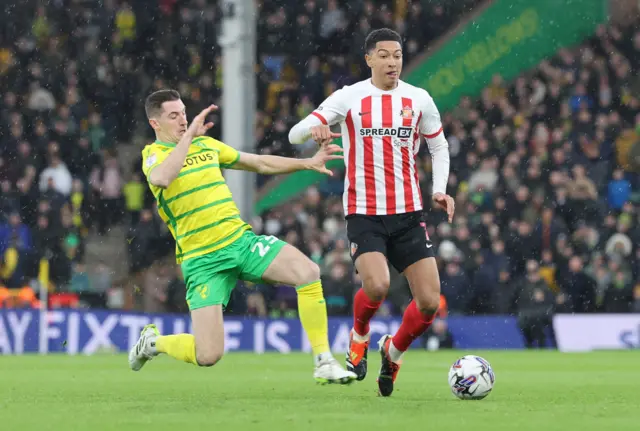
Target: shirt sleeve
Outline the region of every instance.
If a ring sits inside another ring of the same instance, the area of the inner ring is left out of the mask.
[[[425,137],[432,159],[432,192],[446,194],[446,189],[450,171],[450,159],[448,143],[444,135],[440,115],[435,103],[429,94],[425,91],[425,98],[422,104],[422,115],[419,126],[420,134]]]
[[[331,126],[344,120],[348,111],[345,92],[348,86],[335,92],[324,101],[321,105],[305,118],[294,126],[290,131],[288,136],[291,144],[303,144],[311,137],[311,128],[322,124]]]
[[[218,151],[218,157],[221,168],[229,168],[233,166],[240,159],[240,154],[237,150],[230,146],[223,143],[223,142],[213,139],[207,140],[207,145],[214,150]]]
[[[167,157],[169,153],[161,150],[162,149],[152,146],[147,146],[142,152],[142,166],[143,172],[146,178],[149,179],[151,171],[156,167],[162,163]]]
[[[336,91],[323,101],[317,109],[313,111],[310,115],[314,116],[320,120],[322,124],[329,125],[333,125],[340,122],[345,119],[348,109],[345,100],[348,86],[344,88]]]
[[[441,121],[440,113],[431,96],[425,91],[424,94],[424,99],[422,102],[422,107],[421,111],[422,115],[419,126],[420,134],[426,138],[427,140],[435,138],[442,133],[443,129]]]

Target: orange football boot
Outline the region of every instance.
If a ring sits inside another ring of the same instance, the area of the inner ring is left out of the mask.
[[[346,357],[346,370],[354,372],[357,376],[357,380],[360,381],[366,377],[367,371],[367,358],[369,345],[369,341],[363,342],[358,342],[353,339],[353,331],[351,331],[349,347]]]

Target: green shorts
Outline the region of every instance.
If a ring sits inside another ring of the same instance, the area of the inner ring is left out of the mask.
[[[268,267],[286,243],[273,236],[258,236],[252,231],[248,230],[237,240],[221,249],[215,251],[208,254],[183,261],[181,266],[187,288],[186,300],[190,310],[201,308],[206,306],[222,304],[226,308],[231,294],[239,279],[256,283],[262,281],[262,276]]]

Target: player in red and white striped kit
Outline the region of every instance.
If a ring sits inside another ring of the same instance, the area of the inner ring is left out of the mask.
[[[446,211],[451,223],[454,212],[454,200],[446,194],[449,171],[448,143],[444,136],[439,112],[428,92],[399,80],[402,67],[402,49],[400,36],[390,29],[378,29],[369,34],[365,43],[365,58],[372,71],[372,78],[338,90],[325,100],[317,109],[291,129],[289,137],[292,144],[301,144],[312,138],[322,145],[327,145],[336,137],[342,136],[346,166],[345,189],[343,200],[352,257],[364,284],[354,297],[354,320],[346,367],[355,372],[361,381],[366,376],[369,341],[369,322],[387,295],[390,279],[387,261],[407,277],[414,298],[406,309],[400,328],[394,336],[386,335],[379,342],[382,364],[378,380],[380,395],[391,396],[403,353],[432,323],[440,301],[440,282],[432,245],[427,233],[415,159],[422,136],[426,139],[433,161],[433,200]],[[329,127],[337,123],[341,124],[341,134],[332,133]]]

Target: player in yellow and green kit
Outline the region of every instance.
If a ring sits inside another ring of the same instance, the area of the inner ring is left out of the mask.
[[[244,153],[204,135],[213,123],[205,123],[205,117],[216,108],[213,104],[204,110],[188,125],[184,104],[175,90],[161,90],[149,95],[144,106],[149,122],[156,134],[156,141],[143,149],[143,170],[158,205],[159,215],[166,223],[176,242],[176,259],[181,265],[187,287],[186,299],[191,313],[193,334],[161,335],[153,324],[144,328],[140,338],[129,354],[129,366],[135,371],[140,370],[148,360],[161,353],[198,366],[212,366],[220,360],[224,351],[223,310],[238,279],[256,282],[263,281],[294,286],[297,292],[300,319],[311,344],[315,362],[314,379],[322,383],[349,383],[357,377],[354,373],[344,370],[331,354],[328,341],[327,315],[318,266],[294,247],[272,236],[259,236],[242,220],[220,168],[238,169],[268,174],[280,174],[309,169],[331,175],[325,165],[327,161],[343,157],[335,154],[342,149],[335,145],[324,145],[312,159],[298,159]]]

